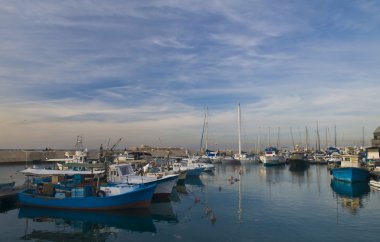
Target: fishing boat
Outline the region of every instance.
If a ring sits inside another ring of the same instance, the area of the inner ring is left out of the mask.
[[[154,199],[162,200],[163,199],[167,200],[169,198],[173,188],[176,184],[179,176],[179,174],[167,174],[164,172],[147,172],[149,167],[144,167],[146,168],[145,172],[142,171],[141,175],[135,173],[130,163],[123,163],[119,164],[113,164],[109,166],[107,181],[112,183],[131,184],[157,184],[154,194]]]
[[[93,171],[89,174],[90,171],[74,171],[70,170],[66,171],[57,170],[27,169],[20,172],[30,176],[38,176],[42,174],[53,177],[50,182],[39,183],[35,186],[19,192],[18,196],[20,204],[26,206],[64,209],[83,210],[106,210],[132,208],[145,208],[149,207],[157,184],[140,184],[136,185],[124,184],[118,184],[110,183],[100,184],[101,171]],[[69,176],[74,172],[74,180],[68,180]]]
[[[264,149],[264,154],[260,156],[260,161],[262,162],[264,166],[271,166],[284,165],[285,163],[285,158],[280,154],[278,149],[275,147],[268,147]]]
[[[83,137],[81,136],[77,136],[77,138],[75,146],[76,150],[72,153],[68,151],[64,153],[65,157],[63,158],[56,158],[46,159],[46,161],[51,162],[57,162],[56,164],[59,170],[63,170],[64,168],[63,164],[73,163],[80,164],[88,163],[88,150],[83,147]]]
[[[378,189],[380,189],[380,181],[372,180],[370,180],[369,184],[371,184],[369,185]]]
[[[205,172],[209,172],[215,170],[215,165],[212,164],[210,160],[210,162],[206,162],[201,160],[201,157],[191,157],[187,158],[184,158],[180,161],[188,164],[185,166],[196,168],[200,167],[205,169],[202,170]]]
[[[187,161],[181,160],[181,161],[173,163],[173,171],[178,172],[186,172],[186,177],[197,176],[198,176],[203,172],[205,168],[199,165],[200,166],[190,166]]]
[[[206,148],[205,154],[206,152],[205,157],[208,158],[211,162],[213,164],[222,163],[223,155],[222,157],[219,153],[219,151],[214,151],[207,149]]]
[[[297,151],[292,152],[287,160],[287,161],[289,164],[291,170],[301,170],[305,169],[309,167],[309,163],[306,157],[305,152],[299,150],[295,150]]]
[[[362,167],[358,155],[342,155],[341,167],[333,168],[331,171],[331,173],[335,179],[347,182],[357,182],[368,181],[369,179],[369,171],[365,168]]]
[[[231,156],[224,156],[221,161],[222,164],[240,165],[241,164],[240,160],[238,160]]]

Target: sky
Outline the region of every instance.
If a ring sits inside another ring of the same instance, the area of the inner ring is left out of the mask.
[[[106,1],[84,0],[80,1],[0,0],[0,148],[73,148],[78,135],[83,136],[83,145],[89,148],[97,148],[101,145],[112,145],[120,138],[119,148],[147,145],[153,146],[200,147],[206,107],[208,108],[208,147],[216,149],[238,149],[238,122],[237,107],[241,105],[241,140],[243,149],[276,144],[292,146],[293,142],[301,145],[307,140],[315,146],[317,122],[322,145],[332,145],[337,137],[337,145],[361,145],[364,133],[365,145],[369,145],[374,131],[380,124],[380,87],[380,2],[361,0],[253,0],[167,1],[113,0]]]

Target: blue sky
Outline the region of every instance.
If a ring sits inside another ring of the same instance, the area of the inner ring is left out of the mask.
[[[380,1],[321,0],[294,1],[266,0],[240,1],[0,1],[0,148],[72,148],[77,135],[83,135],[85,147],[93,148],[122,137],[121,147],[138,145],[199,147],[205,107],[209,108],[209,144],[218,144],[218,148],[237,148],[237,105],[241,103],[243,148],[249,149],[254,147],[260,133],[262,145],[268,142],[267,136],[270,127],[272,144],[277,138],[277,131],[280,126],[280,144],[290,144],[290,126],[297,143],[305,138],[305,126],[309,129],[310,143],[315,144],[315,129],[318,120],[322,142],[328,132],[328,143],[332,143],[335,124],[337,128],[338,144],[361,144],[363,127],[365,127],[365,141],[369,146],[372,133],[380,123],[379,99],[380,69]]]

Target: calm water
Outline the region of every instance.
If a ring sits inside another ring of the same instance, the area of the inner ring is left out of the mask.
[[[265,168],[258,164],[237,166],[217,165],[214,174],[204,174],[198,179],[188,180],[185,186],[178,187],[172,194],[172,203],[156,203],[148,210],[113,212],[77,212],[23,208],[2,208],[0,215],[0,227],[1,241],[127,241],[265,241],[379,241],[380,191],[371,189],[367,184],[350,185],[331,181],[331,176],[325,166],[312,165],[305,171],[290,171],[288,166]],[[1,166],[0,174],[3,179],[24,166]],[[239,180],[230,180],[231,176]],[[14,177],[20,177],[15,173]]]

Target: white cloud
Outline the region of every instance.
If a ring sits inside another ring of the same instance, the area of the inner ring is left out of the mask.
[[[372,1],[359,1],[357,6],[349,2],[342,4],[338,10],[327,2],[300,1],[284,4],[279,1],[157,1],[152,2],[130,1],[65,1],[60,3],[45,1],[0,1],[0,127],[4,132],[0,144],[4,147],[39,145],[48,140],[54,143],[55,136],[70,145],[77,134],[85,132],[94,148],[105,137],[128,133],[128,143],[157,142],[157,136],[172,146],[198,143],[200,136],[204,106],[209,106],[214,130],[214,139],[220,144],[234,144],[236,133],[236,104],[241,101],[248,136],[255,136],[259,127],[276,126],[284,127],[314,125],[317,119],[325,128],[336,122],[345,132],[346,137],[360,126],[376,128],[379,114],[370,107],[379,106],[376,89],[379,74],[378,65],[379,61],[378,4]]]

